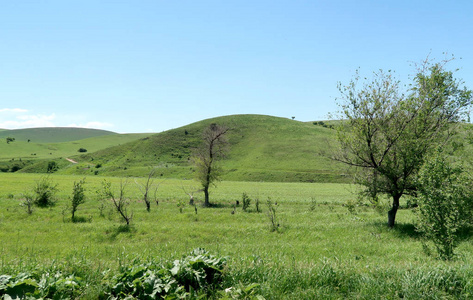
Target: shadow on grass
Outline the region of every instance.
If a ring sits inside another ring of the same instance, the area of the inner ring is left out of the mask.
[[[419,239],[423,237],[423,233],[417,231],[415,225],[410,223],[397,223],[393,228],[389,228],[386,222],[376,221],[370,224],[374,227],[381,228],[384,230],[394,232],[399,238],[408,238]],[[461,228],[458,232],[458,236],[460,241],[464,241],[469,240],[473,237],[473,226],[468,226]]]
[[[111,240],[111,241],[116,239],[120,234],[124,234],[129,233],[127,234],[132,234],[136,231],[134,227],[132,225],[128,225],[125,224],[121,225],[117,226],[119,227],[114,227],[107,230],[106,231],[105,233],[108,239]]]
[[[370,223],[371,226],[382,229],[383,231],[395,233],[398,237],[403,238],[409,238],[418,239],[422,237],[422,234],[416,230],[415,225],[410,223],[396,223],[396,225],[392,228],[388,227],[387,222],[379,221],[375,221]]]
[[[210,205],[208,206],[206,206],[203,204],[198,205],[199,207],[204,208],[233,208],[234,204],[235,203],[210,203]]]
[[[72,220],[73,223],[91,223],[91,217],[85,218],[87,217],[79,217],[75,216]]]

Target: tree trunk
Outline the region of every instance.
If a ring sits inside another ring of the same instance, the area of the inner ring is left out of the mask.
[[[399,207],[399,200],[401,196],[400,195],[396,195],[394,196],[393,197],[393,204],[392,209],[388,211],[388,226],[391,228],[393,228],[395,224],[395,220],[397,211]]]
[[[207,185],[205,188],[204,186],[204,197],[205,195],[204,205],[205,207],[209,207],[210,206],[209,197],[209,189]]]

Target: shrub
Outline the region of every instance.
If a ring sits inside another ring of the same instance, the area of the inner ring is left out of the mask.
[[[87,152],[87,149],[83,148],[79,148],[78,152],[84,153]]]
[[[55,204],[55,200],[54,198],[57,191],[57,184],[52,183],[49,177],[42,177],[36,184],[33,189],[34,197],[34,204],[40,207],[44,207],[51,206]]]
[[[242,208],[245,212],[248,209],[251,203],[251,200],[249,196],[245,193],[243,193],[242,196]]]
[[[16,172],[22,169],[22,165],[21,167],[19,164],[15,164],[11,167],[10,171],[12,172]]]
[[[58,165],[55,161],[50,161],[49,163],[48,161],[47,172],[48,173],[52,173],[58,170],[59,166]]]
[[[471,179],[467,177],[461,167],[455,167],[449,164],[440,147],[432,158],[428,160],[419,173],[419,181],[420,185],[418,205],[418,222],[417,229],[424,234],[427,239],[432,241],[440,258],[449,260],[454,257],[454,248],[459,244],[459,230],[467,224],[471,217],[472,213],[470,200],[473,194],[470,185]]]

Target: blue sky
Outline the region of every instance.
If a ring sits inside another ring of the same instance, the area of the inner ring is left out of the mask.
[[[234,114],[263,114],[291,118],[302,121],[322,120],[337,110],[335,100],[339,95],[336,82],[348,82],[358,67],[364,75],[380,69],[395,69],[400,80],[405,80],[416,72],[411,62],[419,62],[428,56],[439,59],[447,52],[459,58],[449,65],[450,69],[461,68],[455,75],[465,80],[467,88],[473,88],[473,1],[297,1],[258,0],[180,1],[35,1],[1,1],[0,18],[0,127],[9,129],[30,127],[71,126],[98,128],[121,132],[159,132],[208,118]]]

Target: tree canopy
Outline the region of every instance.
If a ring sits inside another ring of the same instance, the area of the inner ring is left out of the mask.
[[[388,214],[388,226],[394,226],[400,198],[404,195],[415,195],[418,189],[415,178],[427,155],[437,144],[445,145],[456,132],[456,125],[467,117],[472,101],[471,91],[461,86],[463,82],[453,77],[453,72],[445,70],[446,61],[436,63],[426,60],[418,68],[412,84],[405,88],[394,78],[393,73],[380,71],[375,73],[372,80],[358,87],[360,79],[359,73],[347,86],[339,84],[341,96],[340,108],[343,121],[338,130],[339,151],[334,159],[356,168],[356,182],[365,187],[362,193],[376,201],[379,194],[386,194],[393,198],[392,207]]]

